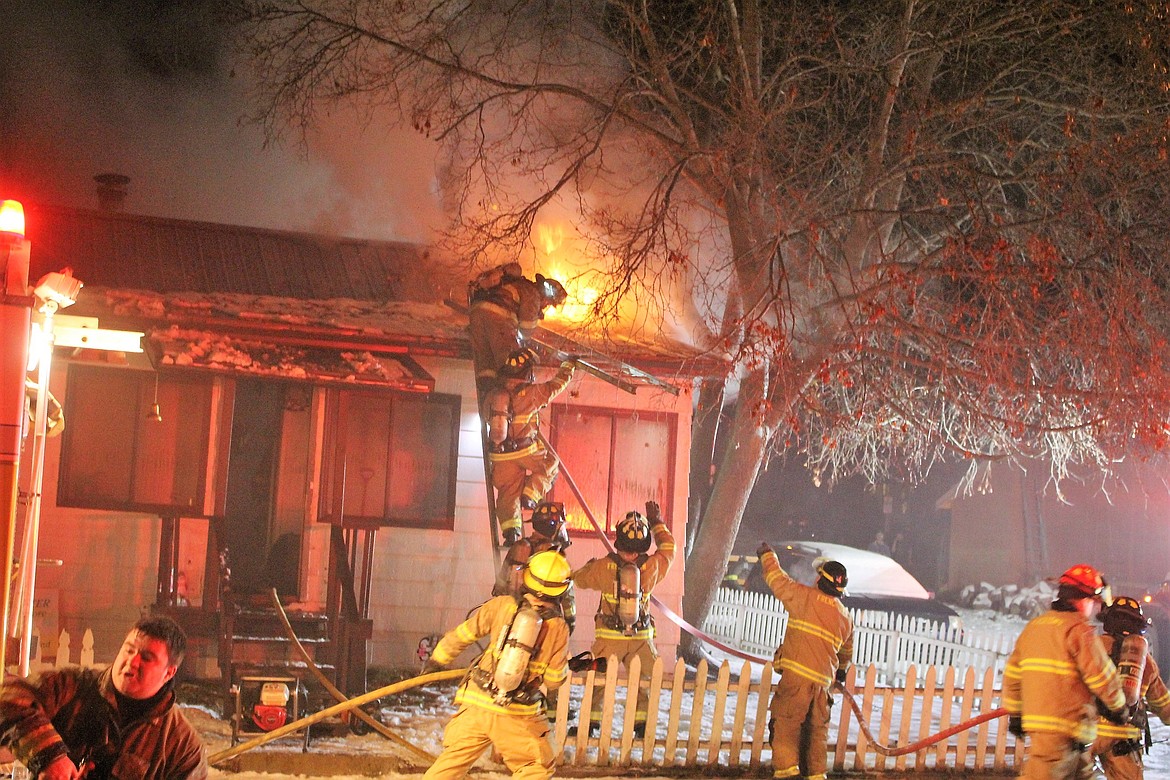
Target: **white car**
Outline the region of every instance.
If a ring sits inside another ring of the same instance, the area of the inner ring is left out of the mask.
[[[817,579],[816,566],[821,559],[836,560],[845,566],[849,581],[841,603],[850,608],[891,612],[932,619],[958,626],[959,616],[955,610],[933,598],[932,594],[896,561],[885,555],[844,545],[815,541],[784,541],[772,545],[784,570],[797,581],[812,586]],[[771,592],[764,581],[758,565],[753,565],[744,576],[744,588],[764,593]]]

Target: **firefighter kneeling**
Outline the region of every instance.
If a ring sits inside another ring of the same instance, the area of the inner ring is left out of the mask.
[[[1149,645],[1145,637],[1148,621],[1139,602],[1131,597],[1119,597],[1105,613],[1103,643],[1106,651],[1118,669],[1127,707],[1132,708],[1134,715],[1128,720],[1119,722],[1103,717],[1098,721],[1097,736],[1091,748],[1108,780],[1140,780],[1144,775],[1142,763],[1142,738],[1147,716],[1146,705],[1165,723],[1170,723],[1170,692],[1161,678],[1155,659],[1148,654]]]
[[[514,777],[545,779],[553,776],[555,760],[547,735],[549,729],[544,694],[561,686],[567,677],[567,647],[569,631],[557,602],[569,587],[571,568],[562,554],[553,549],[534,554],[528,561],[524,577],[525,592],[520,596],[503,595],[490,599],[440,641],[427,665],[432,668],[445,667],[474,642],[490,634],[490,646],[475,660],[455,695],[459,709],[445,728],[442,753],[426,773],[426,778],[461,778],[488,747],[493,746]]]

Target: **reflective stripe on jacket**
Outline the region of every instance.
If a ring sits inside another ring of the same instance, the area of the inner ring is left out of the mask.
[[[490,675],[495,670],[500,634],[507,631],[519,606],[517,599],[509,594],[490,599],[473,612],[465,621],[444,635],[432,654],[432,660],[441,665],[448,665],[468,647],[484,636],[491,636],[489,646],[474,666]],[[543,686],[546,692],[561,686],[568,677],[567,648],[569,632],[566,622],[561,617],[550,615],[551,606],[546,606],[528,596],[529,602],[534,604],[545,620],[535,655],[529,660],[526,677],[518,690],[535,691]],[[509,701],[503,704],[496,702],[493,695],[473,680],[470,673],[461,683],[455,698],[456,705],[467,705],[510,715],[531,716],[544,712],[544,701],[538,697],[531,701]]]
[[[817,588],[798,583],[783,570],[774,551],[763,554],[760,560],[765,580],[772,592],[783,604],[789,616],[783,642],[780,669],[826,687],[832,685],[837,669],[847,669],[853,657],[853,624],[847,612],[839,600],[822,592]]]
[[[1165,723],[1170,723],[1170,693],[1160,675],[1159,669],[1153,655],[1148,653],[1140,685],[1139,707],[1143,699],[1146,706]],[[1102,717],[1098,720],[1097,731],[1098,737],[1128,740],[1141,738],[1142,734],[1139,728],[1132,724],[1118,725]],[[1102,636],[1102,642],[1107,654],[1111,654],[1116,640],[1114,636],[1107,634]]]
[[[1120,710],[1125,704],[1119,673],[1089,621],[1078,612],[1050,610],[1028,623],[1017,640],[1005,669],[1001,704],[1009,713],[1022,715],[1022,725],[1026,732],[1041,732],[1065,735],[1083,744],[1093,743],[1096,732],[1097,713],[1093,701],[1094,695],[1111,709]]]
[[[648,616],[644,626],[629,635],[615,628],[617,617],[618,564],[612,555],[593,559],[572,574],[574,582],[580,588],[600,591],[601,596],[595,620],[595,637],[600,639],[623,640],[652,640],[655,635],[653,617],[649,613],[649,599],[655,587],[666,577],[675,555],[675,540],[665,523],[659,522],[651,526],[656,550],[640,565],[641,605],[642,614]]]

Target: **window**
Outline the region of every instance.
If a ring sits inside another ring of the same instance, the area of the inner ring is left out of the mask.
[[[348,527],[366,528],[393,526],[453,529],[460,396],[433,393],[424,395],[371,391],[330,390],[327,397],[325,482],[321,505],[321,519]]]
[[[661,505],[664,519],[671,525],[671,501],[673,497],[677,415],[672,413],[658,413],[560,405],[552,406],[551,441],[562,461],[562,467],[581,491],[589,508],[608,535],[612,536],[614,526],[632,509],[643,513],[646,500],[656,500]],[[593,533],[593,525],[563,476],[554,485],[552,500],[564,502],[570,531]]]
[[[62,506],[198,516],[203,514],[212,394],[212,378],[193,375],[174,375],[71,363],[64,405],[66,414],[57,502]],[[150,415],[155,399],[156,379],[161,422]]]

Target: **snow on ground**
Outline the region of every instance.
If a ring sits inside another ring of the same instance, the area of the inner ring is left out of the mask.
[[[274,749],[275,745],[259,749],[252,765],[239,772],[228,772],[212,768],[214,780],[274,780],[285,777],[329,777],[333,780],[357,780],[373,774],[392,780],[416,779],[423,771],[406,751],[375,734],[360,736],[347,734],[343,736],[317,736],[312,740],[310,754],[326,756],[325,762],[288,774],[267,753],[267,758],[258,754]],[[442,729],[455,710],[451,703],[454,683],[430,686],[384,700],[377,717],[392,731],[427,752],[437,754],[441,749]],[[204,708],[188,708],[187,714],[203,735],[211,754],[226,749],[230,741],[230,727],[218,714]],[[1152,718],[1151,727],[1154,744],[1145,761],[1147,778],[1170,777],[1170,727]],[[998,614],[989,610],[959,609],[966,628],[973,630],[1018,633],[1027,621],[1020,618]],[[486,755],[477,765],[477,777],[487,780],[502,780],[510,774]],[[348,771],[349,763],[340,757],[364,756],[370,769],[359,774],[334,774]],[[714,697],[710,693],[707,705],[700,708],[704,740],[714,726],[710,718]],[[743,661],[711,649],[707,659],[716,666],[726,658],[737,672]],[[295,738],[286,738],[278,743],[281,751],[299,753],[299,744]],[[900,719],[900,701],[893,701],[894,723]],[[933,772],[924,773],[915,771],[913,776],[920,778],[940,776]],[[572,696],[578,705],[581,693],[579,685],[574,687]],[[871,776],[886,777],[903,774],[887,771]],[[750,718],[755,709],[754,694],[747,710]],[[918,735],[919,724],[915,718],[910,734]],[[269,772],[252,771],[257,761]],[[590,776],[599,780],[609,780],[590,771]],[[954,712],[951,722],[957,722],[959,713]],[[855,736],[857,728],[854,720],[851,729]],[[656,750],[661,760],[662,747]],[[693,705],[683,709],[693,712]]]

